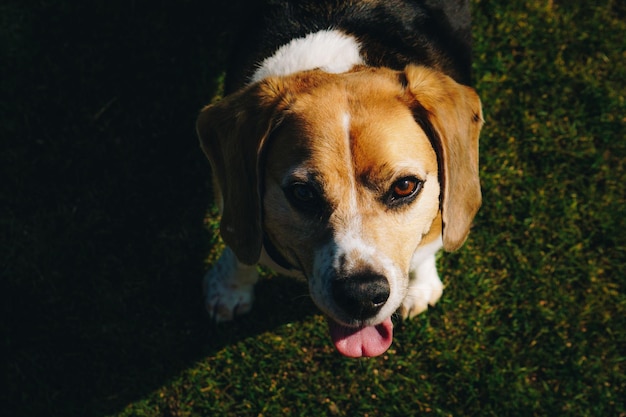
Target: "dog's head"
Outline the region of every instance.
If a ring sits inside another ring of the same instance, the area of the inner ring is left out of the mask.
[[[257,263],[264,242],[278,252],[280,257],[307,277],[313,301],[335,322],[345,327],[364,329],[387,323],[406,295],[412,258],[419,248],[430,241],[441,238],[445,249],[451,251],[460,247],[468,235],[471,222],[481,202],[478,168],[478,138],[482,120],[480,100],[473,89],[459,84],[441,73],[423,67],[409,66],[403,71],[363,68],[342,75],[311,71],[280,78],[270,78],[252,85],[203,110],[197,123],[202,147],[210,161],[223,197],[222,237],[243,263]]]

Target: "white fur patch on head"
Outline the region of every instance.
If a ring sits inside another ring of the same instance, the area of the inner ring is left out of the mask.
[[[261,62],[251,79],[252,84],[270,76],[286,76],[294,73],[318,68],[329,73],[344,73],[356,65],[363,64],[363,60],[360,54],[360,46],[354,37],[345,34],[338,30],[324,30],[307,35],[302,38],[295,39],[279,48],[274,54]]]
[[[346,113],[343,114],[342,119],[342,126],[343,126],[348,142],[350,139],[350,126],[351,118],[350,114],[346,112]]]
[[[394,261],[382,253],[375,245],[364,238],[363,219],[358,200],[357,180],[354,171],[350,170],[345,178],[346,184],[343,195],[342,210],[341,227],[335,230],[334,238],[316,252],[314,258],[313,275],[309,279],[311,294],[317,305],[327,314],[337,320],[342,316],[333,301],[331,293],[332,281],[336,278],[338,273],[349,276],[364,268],[372,272],[378,273],[387,278],[390,286],[390,292],[389,301],[376,316],[367,321],[376,324],[393,314],[405,294],[401,285],[403,274]],[[352,116],[347,112],[343,112],[340,119],[344,134],[344,167],[354,167],[354,156],[351,150],[351,122]]]

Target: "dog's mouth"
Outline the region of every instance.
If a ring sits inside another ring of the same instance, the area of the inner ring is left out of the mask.
[[[351,327],[345,326],[329,318],[328,322],[331,338],[338,352],[345,356],[354,358],[361,357],[373,357],[381,355],[387,351],[392,343],[393,335],[393,325],[390,317],[379,324],[373,326]]]

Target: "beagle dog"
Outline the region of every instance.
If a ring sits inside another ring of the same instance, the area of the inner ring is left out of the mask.
[[[470,21],[468,1],[457,0],[293,0],[272,0],[263,15],[246,27],[227,79],[224,99],[203,109],[196,124],[201,146],[211,165],[221,220],[220,231],[227,248],[204,279],[206,308],[215,321],[226,321],[251,310],[254,286],[258,279],[257,262],[268,266],[280,273],[305,276],[313,301],[328,318],[331,339],[339,352],[350,357],[382,355],[392,343],[392,315],[409,318],[422,312],[440,299],[443,288],[436,269],[435,254],[442,248],[452,252],[463,245],[481,201],[478,162],[478,137],[483,122],[480,98],[470,86]]]

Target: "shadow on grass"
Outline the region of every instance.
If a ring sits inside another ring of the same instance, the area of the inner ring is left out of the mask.
[[[245,1],[207,1],[161,2],[108,0],[90,2],[13,0],[0,5],[1,96],[11,98],[0,103],[0,176],[3,182],[0,191],[0,272],[5,295],[6,353],[9,388],[5,391],[7,416],[103,415],[115,412],[162,385],[201,358],[237,340],[272,329],[282,323],[300,320],[313,311],[311,302],[300,302],[307,289],[302,284],[274,277],[259,286],[259,302],[251,316],[232,326],[211,326],[203,310],[199,283],[211,245],[202,221],[210,202],[209,167],[197,144],[194,127],[197,112],[217,91],[232,33],[247,9]]]
[[[206,330],[207,340],[206,348],[210,354],[247,337],[269,331],[287,323],[302,321],[308,316],[319,313],[309,294],[306,282],[297,279],[278,276],[262,279],[255,287],[255,303],[251,312],[238,318],[234,322],[216,324],[211,322]]]

